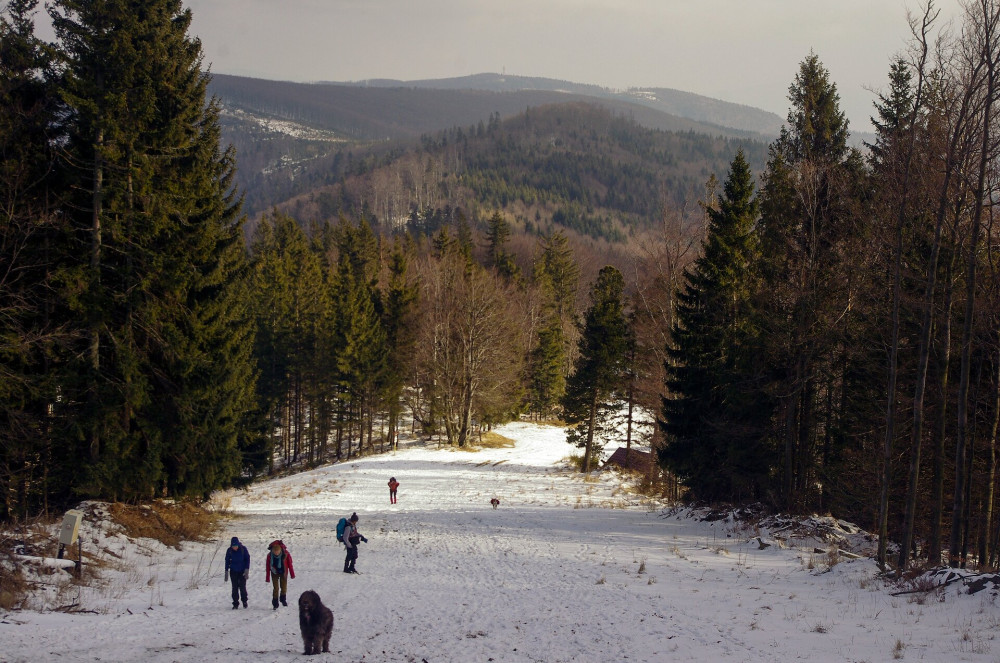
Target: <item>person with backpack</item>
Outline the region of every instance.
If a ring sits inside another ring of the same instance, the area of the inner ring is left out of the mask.
[[[269,552],[266,558],[266,582],[271,582],[273,586],[272,601],[272,607],[276,610],[280,599],[281,604],[287,607],[286,595],[287,591],[287,581],[289,577],[294,579],[295,575],[292,562],[292,558],[284,543],[280,540],[275,540],[269,546]]]
[[[357,523],[359,519],[358,514],[354,513],[345,522],[341,539],[347,550],[344,567],[344,573],[359,573],[355,568],[355,563],[358,557],[358,546],[361,541],[368,542],[367,538],[360,533],[357,527]],[[338,531],[341,525],[338,522]]]
[[[232,609],[238,609],[238,601],[242,600],[243,608],[248,608],[248,599],[246,583],[250,567],[250,557],[248,549],[234,536],[231,540],[231,544],[226,553],[225,560],[225,577],[232,582]]]
[[[396,504],[396,499],[397,491],[399,484],[395,477],[391,477],[388,483],[390,500],[390,504]]]

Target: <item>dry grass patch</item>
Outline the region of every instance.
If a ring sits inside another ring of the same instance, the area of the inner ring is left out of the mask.
[[[583,455],[572,454],[563,458],[561,462],[566,464],[572,472],[581,472],[583,465]]]
[[[567,422],[557,417],[544,417],[540,419],[529,419],[530,422],[535,424],[563,428],[570,426]]]
[[[640,497],[645,498],[652,503],[658,503],[670,499],[671,487],[664,479],[652,479],[647,475],[639,473],[631,472],[629,477],[631,480],[627,485],[627,489],[632,493]]]
[[[513,448],[515,444],[514,440],[499,434],[493,431],[487,431],[479,436],[478,445],[482,448]]]
[[[152,538],[170,547],[179,548],[181,541],[203,541],[211,539],[220,528],[220,522],[226,515],[224,511],[209,509],[202,505],[191,502],[155,501],[149,504],[133,505],[115,503],[109,504],[109,514],[114,522],[123,528],[126,535],[132,538]]]

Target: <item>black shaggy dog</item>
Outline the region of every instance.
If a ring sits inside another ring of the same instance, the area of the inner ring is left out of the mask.
[[[308,590],[301,594],[299,600],[299,616],[301,632],[304,645],[304,654],[308,655],[329,652],[329,644],[332,634],[334,619],[332,612],[322,602],[316,591]]]

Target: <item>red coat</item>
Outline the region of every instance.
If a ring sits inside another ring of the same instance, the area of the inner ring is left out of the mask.
[[[295,576],[293,565],[292,558],[284,543],[280,540],[275,540],[268,547],[269,553],[265,556],[266,578],[266,582],[271,582],[271,566],[270,562],[271,554],[270,550],[276,543],[280,546],[283,554],[285,567],[289,576],[294,580]]]
[[[391,491],[396,491],[399,485],[399,481],[391,481],[387,483],[390,490]]]

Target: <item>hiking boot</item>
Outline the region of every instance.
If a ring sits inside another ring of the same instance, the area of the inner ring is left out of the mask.
[[[287,607],[288,604],[287,604],[285,595],[281,595],[280,597],[280,601],[282,605],[282,606]]]
[[[242,603],[244,609],[248,608],[248,602],[244,600]]]
[[[232,608],[234,610],[238,609],[238,603],[233,603]]]
[[[273,598],[272,601],[272,605],[274,610],[276,610],[278,607],[278,600],[277,598]]]

